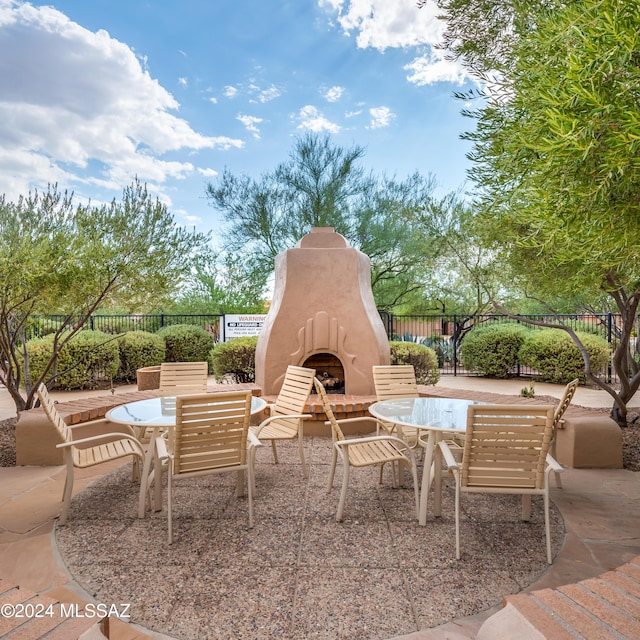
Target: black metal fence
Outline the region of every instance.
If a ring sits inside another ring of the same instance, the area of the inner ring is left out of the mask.
[[[488,324],[513,323],[513,319],[498,314],[476,315],[452,314],[403,316],[380,312],[380,316],[390,340],[409,341],[426,345],[434,349],[438,356],[442,375],[467,375],[460,356],[460,347],[467,333],[475,327]],[[218,314],[159,314],[97,315],[91,317],[85,328],[115,334],[135,330],[154,332],[165,326],[180,324],[189,324],[201,326],[220,341],[220,327],[225,316]],[[519,316],[517,321],[534,329],[541,327],[525,323],[525,319],[566,324],[575,330],[602,336],[612,347],[620,334],[621,320],[619,314],[605,313],[588,315],[580,314]],[[32,332],[33,337],[55,331],[63,320],[63,316],[50,315],[40,317],[34,322]],[[529,376],[534,372],[525,367],[519,367],[514,375]]]
[[[410,316],[398,316],[380,312],[389,340],[409,341],[423,344],[434,349],[438,355],[442,375],[466,375],[470,374],[464,368],[459,352],[465,336],[475,327],[491,324],[508,323],[517,323],[525,325],[532,329],[543,329],[544,327],[525,322],[529,319],[540,322],[570,326],[574,331],[597,335],[606,340],[612,349],[620,335],[622,322],[619,314],[608,313],[583,315],[579,314],[547,315],[522,315],[515,319],[500,314],[470,315],[461,314]],[[519,364],[513,375],[528,377],[535,373],[529,368]],[[615,373],[610,369],[607,373],[609,381],[615,381]],[[636,353],[640,352],[640,345],[633,344]],[[636,323],[636,337],[640,333]]]

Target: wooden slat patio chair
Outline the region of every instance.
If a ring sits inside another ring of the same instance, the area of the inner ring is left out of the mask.
[[[247,471],[249,527],[253,527],[253,498],[255,487],[254,465],[255,447],[260,445],[259,441],[249,430],[251,403],[251,392],[236,391],[223,393],[191,395],[176,398],[176,425],[168,433],[158,437],[155,443],[159,460],[167,463],[168,489],[168,543],[173,543],[173,485],[175,481],[199,476],[232,472],[237,472],[236,496],[244,496],[244,472]]]
[[[351,467],[382,466],[387,463],[396,464],[400,467],[400,484],[402,484],[403,470],[404,465],[410,470],[413,479],[415,499],[416,519],[419,515],[419,494],[417,470],[415,458],[413,451],[403,439],[386,433],[382,422],[372,417],[342,419],[337,421],[323,385],[319,380],[315,379],[314,384],[328,420],[325,424],[331,427],[333,443],[333,451],[328,488],[328,493],[332,489],[338,455],[341,459],[343,467],[343,483],[336,516],[336,521],[342,520],[349,485],[350,471]],[[376,430],[377,435],[365,437],[346,439],[340,425],[355,422],[361,423],[368,420]],[[392,477],[395,486],[395,472]],[[380,428],[384,433],[380,434]]]
[[[67,521],[72,494],[74,479],[74,469],[90,467],[113,460],[132,456],[134,461],[134,477],[144,458],[144,450],[131,428],[124,425],[117,425],[103,419],[78,424],[71,426],[67,425],[59,413],[45,385],[41,383],[36,392],[45,413],[64,441],[56,446],[62,449],[67,472],[63,493],[63,505],[59,524],[64,525]]]
[[[462,462],[457,462],[445,440],[438,443],[448,468],[453,473],[455,480],[455,505],[456,557],[460,560],[460,493],[522,494],[522,520],[529,520],[531,515],[531,495],[543,495],[547,556],[548,563],[552,564],[549,512],[549,475],[551,471],[562,471],[562,467],[548,454],[553,434],[553,423],[554,407],[550,405],[527,406],[523,405],[471,405],[468,409],[466,433]]]
[[[401,398],[415,398],[419,396],[414,367],[410,365],[376,365],[372,367],[374,384],[377,401]],[[392,423],[385,423],[385,430],[390,434],[396,433],[408,443],[410,447],[415,448],[419,443],[419,433],[417,429],[405,426],[400,427]]]
[[[161,364],[160,373],[160,380],[159,387],[164,395],[180,395],[206,393],[207,389],[208,362],[169,362]]]
[[[563,395],[555,409],[553,420],[553,437],[550,449],[550,455],[555,458],[557,434],[557,429],[564,429],[564,424],[563,415],[570,404],[575,393],[579,385],[579,379],[575,379],[567,384],[564,390]],[[556,472],[555,475],[556,486],[562,489],[562,485],[560,473]]]
[[[266,406],[271,414],[258,425],[252,428],[253,433],[262,441],[270,439],[275,464],[279,464],[276,446],[276,440],[298,439],[298,448],[304,477],[307,478],[308,474],[304,453],[303,438],[303,424],[305,419],[312,419],[311,415],[304,412],[313,384],[315,373],[314,369],[290,365],[287,368],[283,383],[275,403]]]

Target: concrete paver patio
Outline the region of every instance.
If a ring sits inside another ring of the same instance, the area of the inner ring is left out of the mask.
[[[388,482],[378,490],[373,476],[354,478],[353,491],[349,493],[344,524],[333,523],[339,480],[331,496],[324,493],[330,444],[322,438],[310,438],[307,443],[313,471],[308,483],[303,482],[296,453],[284,449],[280,466],[273,466],[268,448],[260,452],[255,529],[246,530],[246,501],[234,499],[232,483],[204,498],[211,517],[193,519],[186,485],[175,529],[180,536],[169,551],[163,513],[139,522],[127,509],[135,509],[135,491],[128,482],[129,468],[115,464],[79,472],[69,525],[53,534],[64,477],[63,467],[21,467],[0,469],[0,577],[33,591],[55,593],[63,589],[85,596],[126,597],[120,589],[127,583],[153,585],[152,567],[160,567],[155,600],[147,598],[147,609],[133,615],[146,624],[112,629],[112,638],[159,637],[170,628],[179,637],[297,637],[335,638],[410,638],[414,640],[473,638],[484,620],[500,606],[503,593],[572,583],[614,568],[639,555],[640,474],[621,470],[567,470],[563,475],[564,490],[552,489],[552,498],[563,518],[566,533],[552,567],[546,568],[541,535],[537,554],[535,533],[530,542],[519,540],[532,527],[515,522],[502,525],[514,532],[486,531],[482,510],[471,504],[468,515],[477,521],[463,524],[463,561],[456,563],[453,552],[453,519],[447,502],[442,520],[429,519],[424,529],[411,522],[411,490],[391,490]],[[234,629],[220,619],[220,635],[207,628],[224,600],[239,594],[251,613],[242,623],[258,625]],[[459,572],[459,584],[480,586],[475,616],[465,617],[468,605],[447,595],[440,601],[442,574]],[[178,573],[188,560],[215,547],[215,541],[223,542],[234,563],[220,557],[207,560],[200,575]],[[297,574],[294,592],[272,595],[275,577],[287,572]],[[319,603],[306,617],[283,610],[283,603],[295,601],[302,608],[306,601]],[[482,571],[476,544],[485,544],[489,535],[493,547]],[[323,558],[310,552],[329,540],[338,541]],[[225,562],[245,571],[243,579],[225,576]],[[507,561],[510,552],[530,573],[529,578]],[[505,388],[495,381],[491,389],[476,389],[475,393],[500,392]],[[104,542],[110,537],[118,553],[110,557]],[[99,562],[92,563],[91,554],[103,546]],[[467,379],[465,393],[473,393],[474,379]],[[417,559],[403,560],[414,548],[419,550]],[[368,589],[376,597],[356,598]],[[280,603],[280,609],[269,610],[269,602]],[[367,626],[370,619],[377,619],[377,626]],[[538,394],[552,395],[536,386]],[[360,544],[365,536],[371,547]],[[283,502],[282,487],[288,489]]]

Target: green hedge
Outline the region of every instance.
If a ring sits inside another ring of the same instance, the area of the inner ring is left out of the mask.
[[[411,342],[397,341],[390,341],[390,361],[392,365],[401,364],[406,364],[413,365],[416,375],[416,379],[419,384],[435,384],[439,381],[440,375],[438,364],[438,358],[434,350],[424,345]]]
[[[486,325],[475,328],[465,336],[460,346],[460,352],[463,364],[468,371],[478,373],[485,376],[503,379],[512,376],[519,361],[519,352],[525,340],[525,336],[532,331],[522,325],[505,323]]]
[[[98,387],[100,380],[110,381],[116,377],[119,367],[119,349],[117,340],[105,333],[98,331],[83,330],[78,333],[61,349],[58,357],[57,374],[55,382],[55,389],[68,390]],[[32,380],[38,379],[53,354],[53,334],[32,340],[27,343],[27,349]]]
[[[522,363],[529,366],[539,374],[541,381],[553,383],[566,384],[577,377],[582,383],[586,381],[582,354],[569,335],[561,329],[545,329],[530,332],[520,350],[519,358]],[[591,367],[594,373],[602,372],[607,366],[610,360],[610,349],[607,341],[591,333],[576,333],[589,354]]]
[[[177,324],[164,327],[158,331],[156,335],[161,337],[165,342],[166,351],[165,356],[165,362],[187,362],[210,361],[210,354],[215,342],[214,338],[203,328],[195,325],[181,324]]]
[[[214,377],[219,381],[226,375],[230,375],[235,383],[255,382],[255,355],[258,337],[243,337],[234,339],[215,345],[210,354],[210,360],[212,364]]]
[[[145,367],[158,365],[165,361],[166,346],[162,337],[149,332],[136,330],[128,332],[121,336],[118,341],[120,356],[120,366],[117,379],[128,382],[136,381],[136,370]]]

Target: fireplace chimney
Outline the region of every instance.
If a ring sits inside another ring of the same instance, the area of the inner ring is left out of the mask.
[[[342,391],[348,395],[375,395],[371,366],[390,363],[389,342],[372,295],[369,257],[348,244],[345,238],[330,227],[312,228],[295,246],[281,253],[275,258],[275,282],[273,300],[259,337],[256,352],[256,383],[261,386],[263,395],[276,395],[279,391],[288,365],[306,366],[316,369],[318,377],[325,380],[328,391],[334,393]]]

